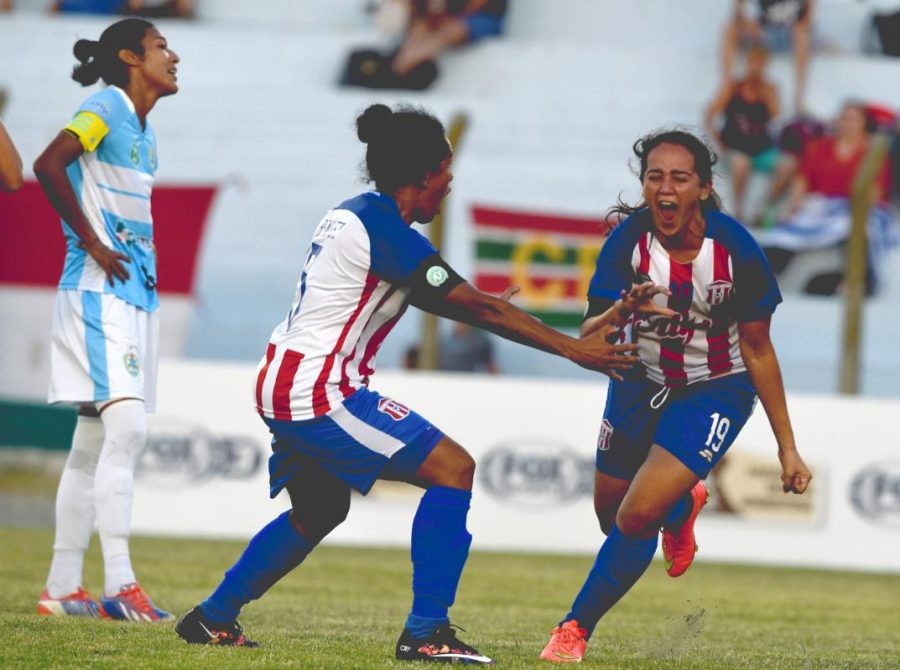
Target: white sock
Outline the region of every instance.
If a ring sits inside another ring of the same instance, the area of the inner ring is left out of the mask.
[[[95,507],[104,561],[105,585],[104,589],[107,596],[115,595],[123,586],[136,581],[131,563],[128,543],[130,534],[135,467],[145,445],[147,437],[147,420],[144,402],[136,399],[127,399],[108,405],[100,412],[105,431],[105,438],[97,467],[94,488]]]
[[[95,472],[103,441],[104,432],[102,423],[98,417],[78,416],[69,455],[61,476],[56,499],[56,526],[53,557],[46,585],[50,597],[59,598],[74,592],[82,585],[82,574],[84,554],[88,547],[94,524],[94,486]]]

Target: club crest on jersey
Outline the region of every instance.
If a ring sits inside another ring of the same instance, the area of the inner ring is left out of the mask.
[[[611,443],[611,439],[613,432],[613,427],[607,419],[603,419],[600,430],[599,436],[597,442],[597,449],[601,451],[606,451],[610,449]]]
[[[126,370],[131,376],[136,377],[140,374],[140,361],[136,347],[131,346],[123,356],[123,360]]]
[[[727,301],[732,295],[734,291],[733,283],[728,281],[719,280],[712,283],[708,286],[706,301],[710,306],[720,305]]]
[[[385,397],[379,400],[378,405],[378,411],[386,414],[396,421],[400,421],[409,415],[410,411],[407,407],[389,398]]]

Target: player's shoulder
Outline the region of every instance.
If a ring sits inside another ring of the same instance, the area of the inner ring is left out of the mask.
[[[396,203],[390,197],[375,191],[368,191],[360,194],[341,203],[336,209],[349,212],[356,216],[368,230],[372,227],[393,226],[399,224],[405,226]]]
[[[85,111],[93,113],[107,121],[111,119],[121,119],[131,114],[133,110],[125,94],[118,87],[110,86],[93,93],[83,101],[78,111]]]
[[[652,219],[649,210],[645,208],[635,212],[614,226],[608,237],[607,244],[618,245],[636,244],[639,238],[645,233],[653,229]]]
[[[759,250],[759,246],[751,232],[738,220],[721,211],[706,212],[706,236],[724,245],[732,254],[741,255],[754,252]]]

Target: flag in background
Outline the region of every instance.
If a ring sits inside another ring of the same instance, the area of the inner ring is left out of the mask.
[[[606,219],[527,213],[475,206],[471,209],[475,242],[475,284],[478,289],[497,295],[512,285],[520,286],[520,291],[514,298],[516,305],[535,316],[548,325],[559,328],[579,328],[585,308],[587,288],[594,271],[598,253],[610,229],[610,222]]]

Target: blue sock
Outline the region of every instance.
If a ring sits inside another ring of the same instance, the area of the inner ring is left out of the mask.
[[[466,521],[472,492],[443,486],[434,486],[426,491],[421,500],[412,527],[411,555],[413,564],[413,605],[405,626],[415,638],[426,638],[436,626],[448,622],[448,611],[453,602],[472,539],[466,528]]]
[[[302,562],[314,547],[292,524],[288,511],[276,518],[254,536],[237,562],[225,573],[225,577],[213,594],[199,606],[207,618],[216,623],[227,623],[236,619],[242,607],[250,601],[261,597],[272,585]]]
[[[615,525],[598,552],[595,563],[574,602],[571,610],[564,620],[576,619],[580,627],[586,629],[589,637],[600,618],[628,591],[644,572],[649,565],[656,550],[658,539],[656,534],[648,539],[625,536]]]
[[[688,492],[678,499],[662,519],[662,527],[677,529],[680,527],[691,511],[693,507],[693,498],[689,490]]]

